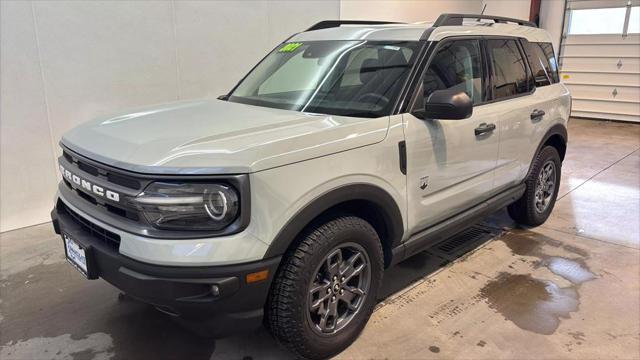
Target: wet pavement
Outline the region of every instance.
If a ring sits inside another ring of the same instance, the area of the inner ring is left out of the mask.
[[[570,124],[570,144],[564,166],[560,198],[550,220],[540,228],[517,229],[503,211],[494,214],[477,233],[469,233],[470,243],[459,245],[452,250],[443,247],[422,253],[392,268],[385,276],[378,306],[364,332],[355,343],[338,357],[343,359],[472,358],[484,359],[565,358],[640,359],[640,125],[573,120]],[[293,356],[277,346],[265,330],[237,337],[218,340],[197,337],[177,325],[167,316],[146,305],[121,297],[116,289],[102,281],[87,281],[64,261],[62,243],[48,224],[0,234],[0,359],[285,359]]]

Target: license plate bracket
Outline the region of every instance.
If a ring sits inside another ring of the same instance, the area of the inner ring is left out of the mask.
[[[66,259],[71,265],[88,279],[96,279],[97,277],[94,271],[94,268],[92,260],[92,249],[90,246],[86,247],[82,245],[71,236],[68,234],[63,232],[62,236]]]

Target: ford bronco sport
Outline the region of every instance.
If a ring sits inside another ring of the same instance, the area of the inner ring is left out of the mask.
[[[545,222],[554,207],[567,140],[570,94],[558,78],[556,61],[548,34],[531,23],[514,19],[477,15],[443,14],[432,24],[407,24],[361,21],[323,21],[279,44],[227,94],[217,99],[177,102],[95,120],[74,128],[62,138],[59,165],[62,177],[52,217],[70,263],[90,279],[102,278],[130,296],[151,304],[197,330],[216,336],[254,329],[264,323],[281,343],[303,358],[324,358],[340,352],[355,340],[372,314],[384,269],[449,237],[506,205],[513,220],[531,227]]]

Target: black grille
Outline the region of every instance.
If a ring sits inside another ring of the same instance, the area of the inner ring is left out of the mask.
[[[130,219],[136,221],[140,219],[139,215],[134,211],[123,208],[109,204],[77,188],[73,188],[70,182],[63,178],[64,185],[65,184],[69,190],[76,193],[79,197],[92,204],[96,206],[99,206],[116,215]]]
[[[60,211],[68,214],[75,223],[81,226],[84,231],[111,247],[117,249],[118,249],[121,240],[120,236],[97,225],[87,220],[72,210],[61,201],[58,201],[56,208]]]
[[[82,191],[78,190],[76,190],[77,194],[84,199],[88,201],[94,205],[98,205],[98,204],[97,200],[93,197],[87,194]]]
[[[101,185],[109,189],[109,184],[114,184],[138,191],[131,192],[127,195],[135,194],[144,187],[149,181],[142,181],[126,174],[123,174],[104,165],[84,158],[67,149],[63,149],[63,158],[69,163],[64,165],[73,173],[81,177],[88,174],[96,178],[101,180]],[[79,196],[83,200],[88,202],[104,211],[135,221],[139,221],[140,217],[136,209],[125,204],[125,202],[113,203],[109,203],[105,197],[97,197],[93,193],[73,184],[67,179],[63,177],[63,181],[67,188]],[[120,196],[126,196],[126,191],[119,190]]]
[[[136,190],[141,188],[141,183],[138,181],[134,179],[116,174],[110,173],[108,173],[107,176],[108,181],[126,187],[133,189],[137,189]]]
[[[68,162],[73,163],[73,158],[68,152],[64,151],[63,150],[63,155],[67,161],[70,161]]]
[[[106,168],[102,168],[89,163],[65,150],[63,153],[63,157],[69,162],[78,166],[79,169],[94,176],[104,178],[109,182],[135,190],[140,190],[144,184],[134,178],[133,178],[116,173]]]
[[[99,176],[99,172],[98,168],[95,167],[84,163],[80,161],[77,161],[77,165],[81,170],[90,174],[94,176]]]

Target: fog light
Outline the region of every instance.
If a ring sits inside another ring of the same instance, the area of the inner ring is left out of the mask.
[[[211,292],[214,296],[218,296],[220,295],[220,291],[219,286],[214,284],[215,285],[211,285]]]

